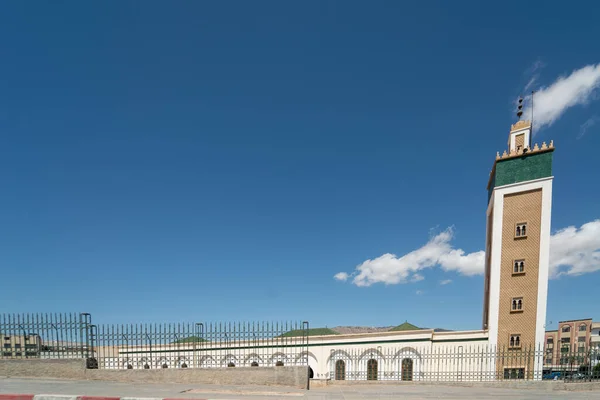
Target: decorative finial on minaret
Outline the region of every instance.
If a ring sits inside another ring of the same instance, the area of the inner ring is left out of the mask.
[[[523,109],[522,111],[523,105],[523,97],[520,97],[518,101],[517,114],[517,116],[519,119],[520,120],[523,113]]]

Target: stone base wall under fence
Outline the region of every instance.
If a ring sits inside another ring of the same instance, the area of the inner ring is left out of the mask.
[[[86,361],[82,359],[48,360],[36,359],[22,359],[18,360],[0,360],[0,376],[15,377],[41,377],[71,379],[85,379],[86,367]]]
[[[190,369],[116,370],[86,369],[86,361],[82,359],[70,360],[30,360],[0,360],[0,376],[13,377],[27,377],[114,381],[120,382],[143,383],[185,383],[235,385],[259,385],[286,386],[304,389],[308,389],[308,367],[296,366],[264,367],[249,367]]]
[[[257,385],[286,386],[307,389],[308,381],[308,367],[290,366],[282,366],[280,367],[236,367],[232,368],[176,369],[130,370],[86,370],[86,379],[124,382],[145,383],[188,383],[230,385]]]

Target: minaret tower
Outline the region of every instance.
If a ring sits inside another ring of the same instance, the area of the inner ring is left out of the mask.
[[[488,182],[488,195],[483,329],[488,331],[490,348],[516,353],[520,350],[538,348],[543,349],[547,300],[552,190],[552,160],[554,148],[553,142],[531,146],[532,125],[530,121],[520,120],[511,126],[507,150],[497,155]],[[514,368],[514,362],[510,373],[525,374],[532,378],[541,377],[541,363],[528,361],[520,368]],[[497,374],[502,377],[502,364],[496,364]],[[522,98],[517,115],[522,116]]]

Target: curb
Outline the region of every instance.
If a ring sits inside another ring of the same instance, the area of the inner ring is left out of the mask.
[[[154,398],[132,397],[116,397],[94,396],[63,395],[45,394],[34,395],[32,394],[0,394],[0,400],[209,400],[211,399],[197,398],[188,398],[184,399],[170,398]]]

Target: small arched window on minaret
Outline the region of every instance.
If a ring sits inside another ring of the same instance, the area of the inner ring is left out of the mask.
[[[527,236],[527,223],[523,222],[516,224],[515,229],[515,238],[523,238]]]
[[[518,297],[516,298],[512,298],[511,303],[511,313],[518,313],[523,311],[523,301],[522,297]]]
[[[513,272],[516,273],[520,272],[519,271],[519,262],[517,261],[515,261],[514,266]]]
[[[513,336],[511,336],[510,341],[510,347],[514,347],[515,345],[515,337]]]
[[[524,261],[520,261],[519,266],[519,272],[524,272]]]
[[[520,336],[516,336],[515,339],[515,347],[520,347]]]

